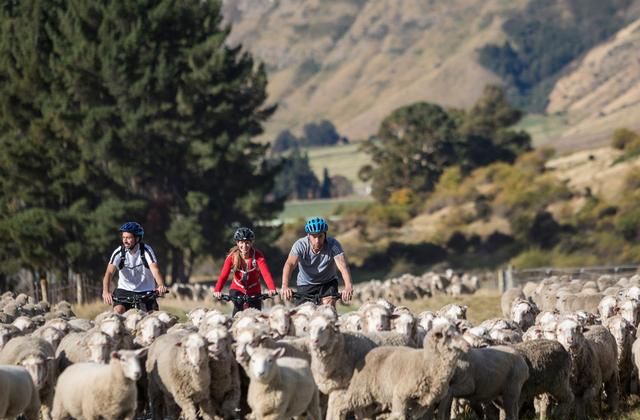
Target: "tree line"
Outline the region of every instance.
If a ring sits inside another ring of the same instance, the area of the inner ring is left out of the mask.
[[[0,11],[0,248],[1,272],[5,278],[22,268],[34,271],[79,272],[95,277],[102,273],[110,251],[118,244],[117,227],[125,220],[139,220],[147,229],[146,237],[164,259],[159,262],[176,279],[186,280],[200,257],[223,253],[231,245],[229,239],[234,225],[269,219],[282,208],[282,199],[266,200],[279,168],[266,162],[267,145],[253,140],[275,108],[267,104],[265,69],[240,48],[224,44],[231,28],[222,25],[221,2],[193,0],[88,1],[76,0],[15,0],[4,3]],[[265,242],[279,233],[264,231]]]

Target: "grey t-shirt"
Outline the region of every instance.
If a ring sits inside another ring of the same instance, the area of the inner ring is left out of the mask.
[[[334,238],[327,236],[324,245],[318,254],[313,253],[308,237],[299,238],[293,245],[289,254],[298,257],[298,265],[297,286],[316,285],[326,283],[337,278],[337,269],[334,261],[334,257],[344,253],[340,243]]]

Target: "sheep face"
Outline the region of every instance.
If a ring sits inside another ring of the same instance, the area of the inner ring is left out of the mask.
[[[582,343],[584,339],[582,326],[576,321],[572,319],[566,319],[558,324],[556,328],[557,341],[570,353],[575,351]]]
[[[57,348],[60,342],[65,335],[64,333],[56,328],[52,327],[47,327],[42,331],[41,337],[46,341],[51,344],[52,348],[55,349]]]
[[[605,320],[609,318],[614,315],[614,310],[617,303],[617,298],[614,296],[604,296],[598,306],[598,311],[602,320]]]
[[[132,312],[125,314],[125,319],[124,324],[126,331],[133,332],[136,328],[139,322],[144,318],[144,314],[139,310],[135,310]]]
[[[108,359],[111,349],[111,337],[104,333],[100,332],[91,333],[87,340],[87,347],[89,351],[89,358],[91,362],[98,363],[106,363]]]
[[[146,353],[147,349],[131,350],[121,350],[112,352],[111,357],[112,363],[119,363],[123,374],[127,378],[136,381],[140,379],[142,375],[142,370],[139,359],[141,357]]]
[[[400,313],[392,316],[394,319],[394,329],[395,331],[408,337],[412,337],[415,331],[416,325],[416,321],[413,315],[406,313]]]
[[[308,332],[309,326],[309,316],[305,313],[297,312],[291,316],[292,328],[294,335],[299,337],[306,336]]]
[[[341,330],[346,331],[357,332],[362,330],[362,324],[361,317],[358,313],[354,312],[350,312],[341,316],[340,320]]]
[[[281,356],[284,352],[283,348],[273,350],[261,348],[253,350],[249,364],[249,372],[252,378],[262,383],[268,383],[273,376],[276,368],[276,359]]]
[[[16,318],[12,324],[22,332],[25,333],[33,331],[35,329],[35,325],[29,317],[24,316],[20,316]]]
[[[12,326],[2,325],[0,325],[0,348],[1,350],[4,346],[10,339],[19,334],[18,329]]]
[[[627,320],[633,325],[638,325],[639,316],[638,311],[639,313],[640,306],[636,300],[632,299],[628,299],[618,305],[618,314]]]
[[[434,351],[441,353],[448,351],[452,351],[453,354],[457,355],[470,349],[469,344],[465,341],[460,333],[456,330],[455,326],[446,319],[439,318],[434,321],[433,327],[426,336],[424,340],[424,351],[428,354]]]
[[[100,327],[100,330],[111,337],[114,338],[123,334],[124,326],[122,321],[118,318],[108,318],[103,321]]]
[[[258,330],[254,328],[246,328],[239,331],[236,337],[236,348],[235,355],[236,359],[239,363],[243,363],[248,361],[250,357],[249,352],[250,348],[257,347]]]
[[[279,306],[272,308],[272,309],[269,315],[269,324],[270,328],[276,332],[280,336],[286,336],[289,331],[291,323],[291,316],[288,310],[283,306]]]
[[[385,308],[378,305],[374,305],[367,308],[363,315],[365,328],[363,332],[370,333],[374,333],[378,331],[386,331],[390,330],[390,316],[389,311]]]
[[[538,313],[537,307],[529,301],[524,300],[520,300],[513,303],[511,310],[511,319],[518,324],[518,325],[522,330],[526,330],[535,323],[535,319]]]
[[[635,286],[631,286],[627,291],[625,295],[626,298],[633,299],[637,301],[640,301],[640,287]]]
[[[634,340],[635,332],[635,327],[627,320],[619,316],[615,316],[608,319],[605,324],[607,328],[611,333],[615,339],[618,349],[618,354],[620,358],[622,355],[622,350],[625,346],[625,344],[630,342]]]
[[[207,332],[205,338],[208,344],[207,348],[209,357],[213,359],[218,359],[222,356],[229,353],[231,344],[231,336],[226,328],[222,326],[218,326],[211,329]]]
[[[200,367],[208,357],[206,351],[206,344],[203,338],[198,333],[191,333],[178,345],[182,345],[186,361],[194,367],[198,371]]]
[[[311,321],[309,325],[309,336],[313,347],[321,349],[326,347],[331,342],[333,338],[338,332],[337,327],[333,321],[321,316],[316,316]]]
[[[48,377],[49,365],[49,359],[39,355],[29,355],[18,364],[26,369],[29,373],[31,377],[36,388],[39,390],[44,386],[46,382]]]
[[[163,325],[160,320],[154,317],[147,317],[139,323],[137,330],[136,336],[133,342],[143,347],[151,345],[155,340],[159,336],[160,336],[163,330]]]
[[[199,327],[207,311],[205,308],[195,308],[187,314],[187,318],[197,327]]]

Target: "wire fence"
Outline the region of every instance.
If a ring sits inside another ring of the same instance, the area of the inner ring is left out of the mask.
[[[529,281],[538,282],[545,278],[553,276],[567,276],[571,279],[592,280],[596,280],[604,275],[609,276],[615,280],[625,277],[630,277],[639,273],[640,265],[620,265],[616,266],[600,266],[582,267],[560,268],[547,267],[515,270],[517,269],[508,268],[499,272],[499,283],[502,291],[514,287],[520,287]]]

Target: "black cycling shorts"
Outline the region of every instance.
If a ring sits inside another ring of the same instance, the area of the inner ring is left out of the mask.
[[[236,313],[244,310],[244,302],[237,302],[234,300],[232,300],[234,307],[232,314],[232,318]],[[258,299],[247,302],[248,307],[253,308],[260,310],[262,309],[262,301]],[[245,295],[239,291],[234,289],[230,289],[229,294],[232,298],[236,298]]]
[[[334,279],[329,282],[317,285],[298,286],[296,292],[298,296],[294,304],[299,305],[307,301],[317,304],[322,304],[322,297],[334,295],[338,294],[338,279]]]
[[[134,297],[137,295],[143,295],[149,292],[146,291],[144,292],[137,292],[116,288],[112,295],[114,298],[113,302],[113,306],[121,305],[125,307],[125,309],[134,309]],[[142,302],[140,309],[144,310],[148,312],[154,310],[159,310],[159,307],[156,298],[149,298]],[[116,303],[116,299],[120,301]]]

